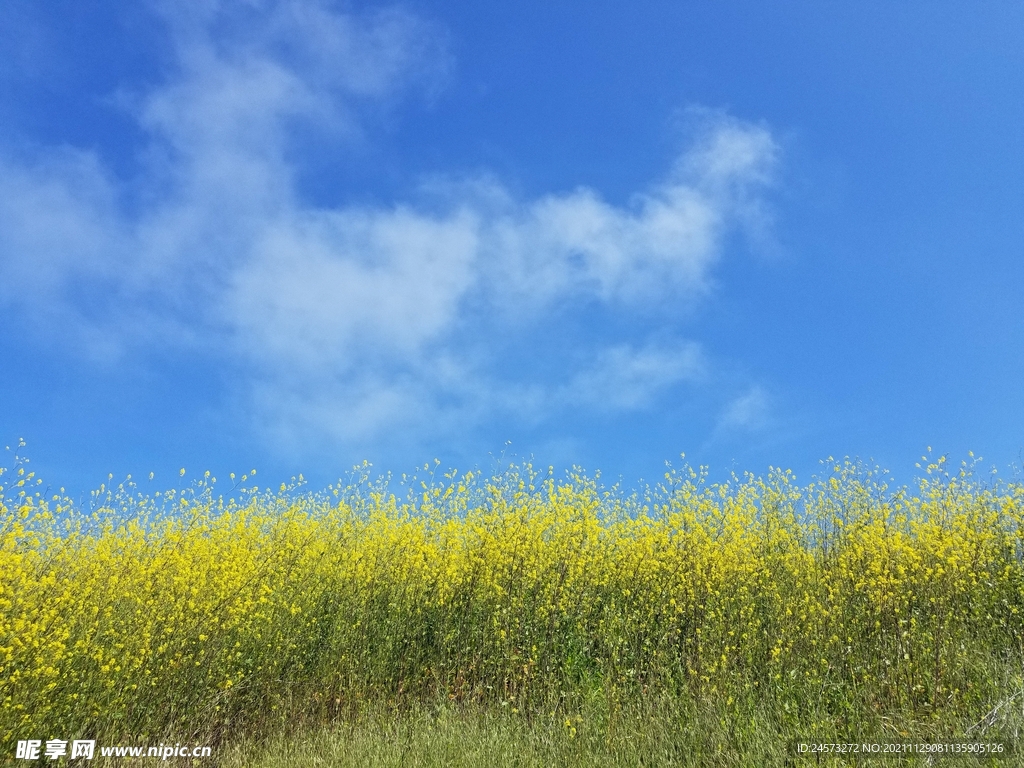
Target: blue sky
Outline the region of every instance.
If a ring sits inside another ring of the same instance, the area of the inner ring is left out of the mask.
[[[322,486],[364,459],[399,473],[436,458],[445,466],[489,468],[503,454],[562,468],[575,464],[627,482],[656,479],[680,453],[718,474],[783,465],[806,481],[827,455],[870,458],[906,478],[927,446],[958,460],[972,450],[1007,474],[1024,448],[1024,7],[1017,3],[546,3],[412,2],[396,5],[257,0],[123,3],[11,0],[0,15],[0,441],[26,440],[35,469],[49,482],[81,491],[129,473],[173,485],[180,467],[219,474],[256,467],[271,482],[301,472]]]

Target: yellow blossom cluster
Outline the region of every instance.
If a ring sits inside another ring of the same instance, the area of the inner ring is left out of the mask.
[[[182,491],[143,496],[131,482],[96,492],[86,508],[60,496],[45,499],[23,467],[0,495],[0,750],[26,732],[78,737],[200,734],[216,739],[233,729],[333,717],[367,699],[445,698],[527,706],[531,700],[587,688],[641,695],[657,690],[734,707],[766,702],[798,724],[823,714],[838,724],[899,709],[923,718],[980,711],[1020,676],[1024,654],[1024,489],[1019,485],[982,486],[966,468],[951,475],[941,460],[927,466],[916,489],[889,490],[876,473],[848,463],[830,463],[828,476],[801,488],[788,471],[711,485],[702,471],[670,471],[663,485],[642,494],[625,495],[577,472],[561,480],[524,465],[490,479],[455,473],[419,485],[364,477],[315,495],[291,485],[272,492],[243,488],[225,500],[208,477]]]

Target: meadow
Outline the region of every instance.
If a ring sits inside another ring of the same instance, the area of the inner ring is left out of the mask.
[[[879,470],[846,461],[825,463],[821,477],[801,486],[787,470],[711,484],[703,470],[671,469],[661,484],[635,493],[602,487],[599,477],[512,466],[492,477],[424,469],[418,478],[373,477],[365,465],[350,480],[312,494],[299,480],[275,489],[259,488],[251,474],[231,478],[232,490],[221,493],[211,476],[161,493],[143,493],[130,479],[80,502],[49,493],[21,462],[0,478],[0,754],[13,757],[17,739],[86,738],[117,744],[173,742],[215,745],[213,761],[227,765],[618,765],[769,765],[793,759],[792,742],[996,741],[1014,749],[1024,718],[1024,484],[979,480],[968,463],[953,469],[940,457],[925,463],[914,485],[891,489]]]

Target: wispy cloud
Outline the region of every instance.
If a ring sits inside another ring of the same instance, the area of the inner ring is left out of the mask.
[[[660,180],[618,207],[586,187],[523,201],[493,179],[435,179],[425,185],[430,205],[410,201],[381,207],[318,207],[303,199],[295,182],[304,162],[296,148],[297,125],[347,137],[358,135],[363,114],[394,101],[406,89],[435,90],[449,71],[443,31],[401,10],[362,15],[340,13],[317,1],[209,2],[158,5],[174,44],[176,67],[164,83],[144,93],[120,97],[148,138],[141,178],[119,179],[90,151],[55,147],[29,156],[9,150],[0,158],[0,302],[16,307],[39,328],[78,328],[78,343],[106,357],[129,353],[141,343],[205,346],[225,353],[241,375],[238,385],[250,400],[253,424],[277,438],[313,434],[342,441],[372,439],[399,425],[414,430],[442,430],[445,423],[554,402],[610,409],[645,408],[667,389],[698,377],[705,364],[697,344],[596,347],[578,370],[566,370],[560,380],[506,381],[472,351],[497,324],[541,324],[554,309],[593,301],[614,314],[696,301],[704,293],[727,231],[750,220],[776,163],[777,147],[767,129],[716,114]],[[757,397],[722,422],[753,423]]]
[[[718,422],[718,432],[745,431],[754,431],[762,429],[768,425],[770,414],[770,399],[767,393],[762,387],[755,385],[729,403],[722,412]]]
[[[594,365],[578,373],[563,393],[567,402],[582,404],[598,409],[633,410],[648,407],[665,391],[678,383],[699,380],[706,373],[706,362],[698,344],[690,342],[663,346],[647,345],[641,348],[634,348],[628,345],[620,345],[601,350]]]

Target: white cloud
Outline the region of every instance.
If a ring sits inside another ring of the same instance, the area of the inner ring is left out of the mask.
[[[768,183],[778,150],[766,129],[717,116],[697,144],[681,155],[668,179],[637,195],[629,207],[619,208],[604,202],[595,191],[583,187],[568,194],[547,196],[493,217],[492,232],[484,247],[497,269],[493,282],[519,307],[524,300],[534,305],[574,294],[589,294],[607,302],[623,304],[685,298],[704,290],[709,270],[719,255],[722,232],[755,203],[750,189]],[[499,194],[491,194],[488,199],[505,199]]]
[[[471,288],[478,236],[474,217],[466,211],[440,220],[405,209],[386,211],[309,212],[279,219],[264,228],[244,269],[236,271],[225,295],[225,321],[231,324],[248,354],[273,368],[327,369],[337,372],[350,367],[361,352],[376,349],[376,354],[412,356],[426,343],[434,340],[452,325],[458,312],[460,298]]]
[[[320,208],[303,201],[296,187],[295,128],[298,123],[349,138],[358,134],[361,111],[391,101],[412,83],[428,90],[443,80],[448,65],[441,32],[402,10],[363,15],[341,14],[314,0],[161,4],[175,46],[177,67],[162,86],[124,100],[149,138],[143,177],[119,182],[93,153],[63,148],[44,152],[42,160],[0,157],[0,302],[17,307],[40,326],[78,327],[80,344],[129,350],[138,343],[206,344],[224,351],[245,371],[256,422],[266,434],[323,434],[340,440],[367,439],[399,424],[433,430],[451,414],[484,417],[495,409],[531,409],[554,401],[617,409],[643,408],[674,385],[698,377],[703,364],[696,344],[640,347],[617,345],[596,353],[594,366],[551,381],[502,381],[458,345],[485,315],[488,329],[504,323],[541,323],[552,306],[595,300],[615,313],[692,301],[705,290],[727,229],[751,220],[776,160],[776,145],[767,129],[719,116],[708,119],[705,133],[675,162],[666,178],[619,207],[587,188],[520,201],[493,179],[434,181],[442,205]],[[104,295],[102,312],[81,294],[95,284]],[[724,420],[740,425],[752,403]]]

